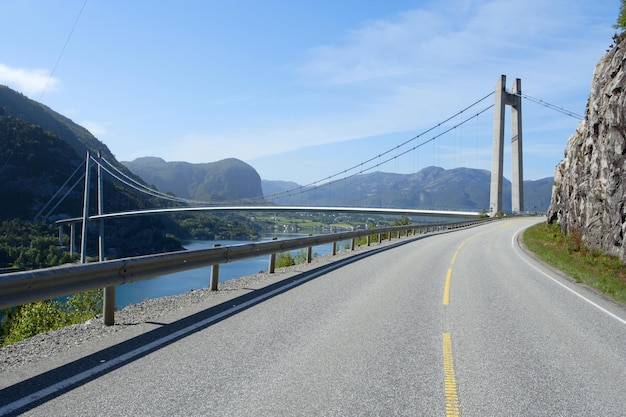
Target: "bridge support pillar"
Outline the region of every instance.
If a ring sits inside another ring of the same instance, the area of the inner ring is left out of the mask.
[[[504,130],[505,120],[505,109],[507,105],[511,106],[512,124],[512,212],[523,212],[523,171],[522,148],[522,123],[521,100],[521,80],[517,78],[510,93],[506,91],[506,75],[501,75],[495,89],[492,160],[490,199],[490,210],[492,214],[503,212],[502,199],[503,167]]]

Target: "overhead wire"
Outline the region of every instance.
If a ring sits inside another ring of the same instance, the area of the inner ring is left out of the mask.
[[[41,99],[43,95],[46,91],[51,80],[61,60],[79,21],[81,17],[86,5],[88,0],[84,0],[83,4],[79,12],[69,33],[50,74],[43,89],[40,94],[39,99]]]

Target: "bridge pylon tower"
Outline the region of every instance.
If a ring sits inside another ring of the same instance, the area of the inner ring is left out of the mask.
[[[506,76],[502,74],[495,88],[495,99],[493,133],[492,163],[490,197],[490,209],[492,214],[503,212],[502,201],[503,167],[504,131],[505,123],[505,107],[510,105],[512,119],[511,128],[512,132],[511,141],[512,191],[512,213],[523,212],[523,168],[522,145],[522,122],[521,99],[521,79],[517,78],[514,82],[510,94],[506,89]]]

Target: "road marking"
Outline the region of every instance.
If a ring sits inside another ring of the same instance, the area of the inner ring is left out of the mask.
[[[446,417],[459,417],[460,415],[458,392],[453,359],[451,335],[450,333],[443,333],[443,354],[445,394],[446,398]]]
[[[458,254],[458,249],[454,254],[451,262],[452,266],[455,262]]]
[[[452,268],[449,268],[447,273],[444,290],[443,304],[448,306],[449,302],[450,282],[451,280]]]
[[[623,319],[615,314],[611,312],[579,293],[575,290],[557,280],[557,279],[545,272],[529,261],[528,255],[526,255],[520,250],[516,247],[517,237],[519,233],[529,226],[524,226],[515,233],[512,238],[511,243],[515,252],[519,255],[521,259],[538,272],[548,278],[552,281],[565,289],[597,309],[615,319],[626,326],[626,320]]]

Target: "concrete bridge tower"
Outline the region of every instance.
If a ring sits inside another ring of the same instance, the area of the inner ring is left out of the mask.
[[[505,110],[506,105],[511,106],[512,126],[511,152],[512,178],[512,213],[523,212],[523,168],[522,145],[522,123],[521,100],[521,79],[517,78],[510,93],[506,91],[506,76],[502,74],[495,87],[495,99],[493,133],[492,163],[490,197],[490,210],[492,214],[502,212],[503,155],[504,140]]]

